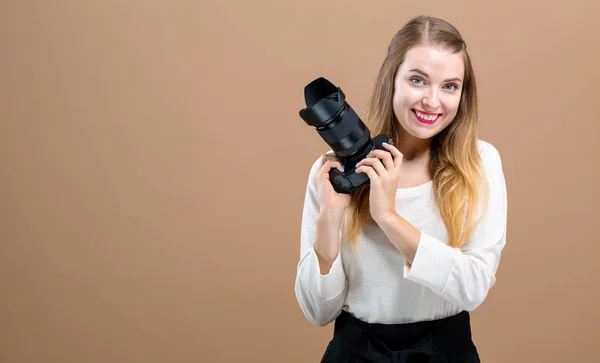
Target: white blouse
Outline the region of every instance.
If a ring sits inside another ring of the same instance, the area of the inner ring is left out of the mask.
[[[372,323],[403,323],[439,319],[456,314],[463,310],[472,311],[483,302],[489,290],[494,284],[501,253],[506,241],[507,217],[507,193],[500,155],[496,148],[487,142],[478,139],[477,144],[488,177],[490,192],[487,214],[483,217],[466,243],[460,249],[448,246],[448,234],[434,201],[431,181],[415,187],[397,189],[395,204],[397,213],[421,231],[421,237],[412,266],[408,266],[403,255],[395,248],[382,230],[374,223],[368,224],[358,237],[359,256],[355,254],[347,243],[341,243],[339,253],[327,275],[321,275],[317,258],[313,245],[315,237],[315,219],[320,211],[313,176],[322,165],[321,157],[314,162],[309,174],[302,217],[300,257],[295,284],[296,297],[302,311],[308,320],[317,326],[324,326],[333,321],[343,309],[361,320]]]

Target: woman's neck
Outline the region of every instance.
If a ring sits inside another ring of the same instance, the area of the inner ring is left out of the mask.
[[[430,139],[422,140],[424,139],[419,139],[411,135],[401,135],[400,140],[393,142],[398,149],[403,155],[403,161],[412,162],[428,162],[430,155],[430,149],[432,140]]]

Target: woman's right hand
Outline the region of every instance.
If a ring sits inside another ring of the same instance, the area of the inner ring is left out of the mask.
[[[321,274],[326,275],[330,270],[336,257],[339,253],[339,232],[342,224],[345,209],[349,206],[351,199],[350,194],[337,193],[332,186],[329,176],[329,172],[333,167],[343,172],[343,168],[337,156],[333,153],[327,153],[322,155],[322,165],[318,172],[314,176],[320,207],[320,211],[316,221],[316,235],[314,243],[314,247],[317,255]]]
[[[316,235],[314,243],[314,247],[317,255],[321,274],[324,275],[329,272],[336,257],[339,253],[339,232],[342,224],[345,209],[349,206],[351,199],[350,194],[337,193],[332,186],[329,176],[329,171],[334,167],[343,173],[343,168],[337,156],[333,153],[327,153],[322,155],[322,166],[314,177],[320,206],[320,211],[316,221]]]
[[[333,187],[330,180],[329,173],[330,169],[335,168],[342,172],[343,172],[343,168],[339,159],[333,152],[322,154],[322,166],[318,172],[314,177],[316,182],[320,207],[322,212],[325,212],[332,217],[341,217],[345,209],[349,206],[351,198],[350,194],[345,194],[336,192]]]

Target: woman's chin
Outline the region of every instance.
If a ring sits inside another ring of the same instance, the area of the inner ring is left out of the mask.
[[[410,134],[414,137],[420,139],[425,140],[429,139],[434,136],[435,136],[436,132],[434,130],[430,129],[426,129],[422,127],[413,127],[407,132]]]

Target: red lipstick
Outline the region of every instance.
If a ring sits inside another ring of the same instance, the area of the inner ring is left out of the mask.
[[[422,118],[423,117],[418,116],[416,111],[415,109],[411,109],[411,110],[415,116],[418,121],[427,124],[432,124],[436,122],[439,118],[440,114],[438,113],[432,113],[424,112],[419,110],[418,112],[424,115],[433,116],[435,116],[436,117],[431,120]]]

